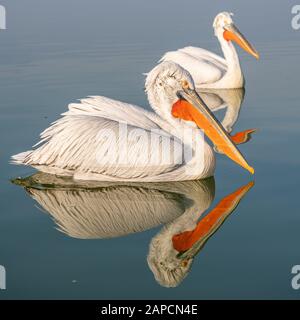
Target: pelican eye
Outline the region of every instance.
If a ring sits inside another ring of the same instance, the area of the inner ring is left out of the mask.
[[[188,259],[186,259],[182,261],[181,264],[182,267],[186,267],[188,264]]]
[[[189,84],[187,80],[183,80],[181,84],[184,89],[189,89]]]

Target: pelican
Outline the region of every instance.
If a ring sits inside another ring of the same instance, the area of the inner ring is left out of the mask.
[[[23,187],[28,193],[54,220],[60,231],[71,237],[79,239],[106,239],[125,236],[131,234],[145,231],[163,225],[161,229],[151,240],[147,257],[148,266],[152,271],[157,282],[164,287],[177,287],[189,273],[195,257],[201,251],[208,240],[234,211],[241,200],[253,186],[255,182],[250,182],[225,197],[211,209],[215,194],[215,178],[189,181],[150,183],[138,182],[123,182],[75,181],[70,177],[61,177],[40,172],[26,178],[14,179],[14,183]],[[204,211],[208,212],[203,218]]]
[[[69,110],[41,134],[41,140],[32,150],[18,154],[12,157],[13,163],[31,166],[43,172],[64,176],[71,176],[76,180],[121,181],[176,181],[191,180],[209,177],[213,175],[215,167],[215,158],[213,150],[205,140],[202,131],[210,138],[217,148],[234,161],[253,174],[255,170],[248,164],[226,131],[202,100],[195,90],[194,82],[189,72],[174,62],[163,62],[148,73],[145,85],[149,103],[156,113],[147,111],[141,107],[100,96],[93,96],[69,105]]]
[[[173,61],[179,64],[191,73],[197,87],[200,88],[210,88],[223,89],[240,88],[244,87],[244,77],[240,65],[238,55],[232,41],[236,42],[242,48],[257,59],[259,59],[259,55],[255,48],[251,45],[238,29],[235,25],[232,19],[232,13],[222,12],[215,17],[213,24],[214,32],[220,43],[224,56],[224,58],[204,49],[190,46],[174,51],[167,52],[160,61]]]

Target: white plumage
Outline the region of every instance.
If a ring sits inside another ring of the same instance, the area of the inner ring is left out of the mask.
[[[225,60],[220,57],[217,57],[221,60],[216,59],[214,54],[210,55],[208,51],[200,48],[189,46],[177,50],[168,52],[162,57],[160,61],[173,61],[181,65],[192,74],[196,85],[199,88],[219,88],[219,85],[211,85],[223,78],[227,71],[227,65]]]
[[[61,175],[72,176],[76,179],[110,181],[159,181],[192,180],[207,177],[213,174],[215,162],[212,149],[204,140],[203,136],[195,124],[174,118],[171,113],[172,104],[178,99],[177,91],[181,89],[182,80],[194,89],[193,80],[187,71],[177,64],[170,62],[164,62],[153,69],[148,75],[146,81],[146,89],[149,101],[156,114],[134,105],[99,96],[93,96],[69,105],[69,110],[41,134],[41,140],[34,149],[12,157],[14,163],[32,166],[44,172]],[[192,130],[190,144],[182,141],[182,132],[187,129]],[[181,153],[174,150],[181,150],[182,146],[191,150],[192,158],[187,158]],[[127,134],[120,134],[120,124],[126,124]],[[164,144],[164,136],[172,146],[167,150]],[[119,161],[124,155],[124,151],[127,157],[124,165]],[[201,158],[194,152],[197,148],[202,150]],[[171,151],[171,161],[161,161],[166,158]],[[117,145],[113,153],[110,145]],[[156,144],[152,144],[151,139],[156,139]]]
[[[239,37],[238,42],[246,51],[258,58],[258,54],[254,48],[250,45],[244,37],[233,24],[232,14],[227,12],[221,12],[215,17],[213,25],[215,34],[219,41],[224,55],[224,58],[217,55],[207,50],[201,48],[189,46],[173,51],[168,52],[162,57],[160,61],[172,61],[177,63],[190,72],[195,82],[196,87],[201,88],[229,89],[234,88],[242,88],[244,85],[244,77],[241,69],[237,52],[232,42],[224,38],[224,31],[228,29],[232,31]]]

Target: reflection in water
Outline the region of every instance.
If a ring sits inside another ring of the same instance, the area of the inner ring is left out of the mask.
[[[256,129],[249,129],[239,132],[232,134],[233,128],[237,121],[239,117],[240,110],[244,99],[245,93],[245,88],[239,89],[202,89],[198,91],[202,98],[212,111],[215,112],[226,108],[225,116],[221,122],[226,131],[231,135],[231,138],[236,145],[239,145],[248,142],[251,138]],[[221,153],[215,145],[215,151]]]
[[[198,90],[199,94],[212,111],[215,112],[226,108],[226,112],[222,122],[223,127],[225,128],[227,132],[231,133],[233,129],[235,123],[237,122],[242,104],[244,99],[245,93],[245,88],[239,89],[204,89]]]
[[[147,261],[158,283],[166,287],[175,287],[187,276],[194,258],[209,238],[216,231],[235,208],[241,199],[253,185],[253,181],[224,198],[208,214],[201,218],[202,214],[210,207],[214,198],[215,188],[214,178],[203,180],[166,183],[148,183],[76,182],[69,178],[63,178],[43,173],[37,173],[32,176],[24,179],[17,179],[12,182],[24,187],[30,196],[38,202],[52,217],[60,230],[71,237],[83,239],[90,239],[118,237],[137,232],[141,232],[163,224],[163,228],[151,241]]]
[[[151,242],[148,258],[148,262],[150,267],[153,272],[156,279],[162,286],[169,287],[175,287],[186,277],[191,267],[194,258],[203,247],[208,239],[213,235],[227,218],[234,210],[242,198],[249,190],[253,186],[253,181],[240,188],[233,193],[227,196],[220,201],[214,209],[213,209],[199,221],[197,221],[204,211],[196,212],[194,207],[187,208],[184,214],[169,224],[163,227],[160,233],[153,238]]]

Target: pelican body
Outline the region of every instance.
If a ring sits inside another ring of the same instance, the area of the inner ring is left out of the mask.
[[[41,140],[32,150],[18,154],[12,157],[14,163],[28,165],[47,173],[63,176],[71,176],[77,180],[118,181],[141,181],[145,182],[194,180],[208,177],[213,175],[215,167],[215,158],[213,150],[204,138],[203,131],[212,141],[220,151],[252,173],[254,172],[235,145],[226,131],[214,116],[195,90],[194,82],[190,74],[179,65],[173,62],[163,62],[150,71],[146,79],[146,90],[149,102],[155,112],[150,112],[141,107],[100,96],[90,97],[69,105],[69,110],[41,134]]]
[[[215,17],[213,24],[214,32],[220,43],[224,56],[224,58],[204,49],[190,46],[174,51],[167,52],[160,61],[172,61],[177,63],[189,71],[193,78],[197,88],[231,89],[244,87],[244,76],[242,72],[237,52],[232,42],[234,41],[244,49],[244,50],[258,59],[259,55],[255,49],[245,38],[235,25],[232,19],[232,13],[222,12]]]

